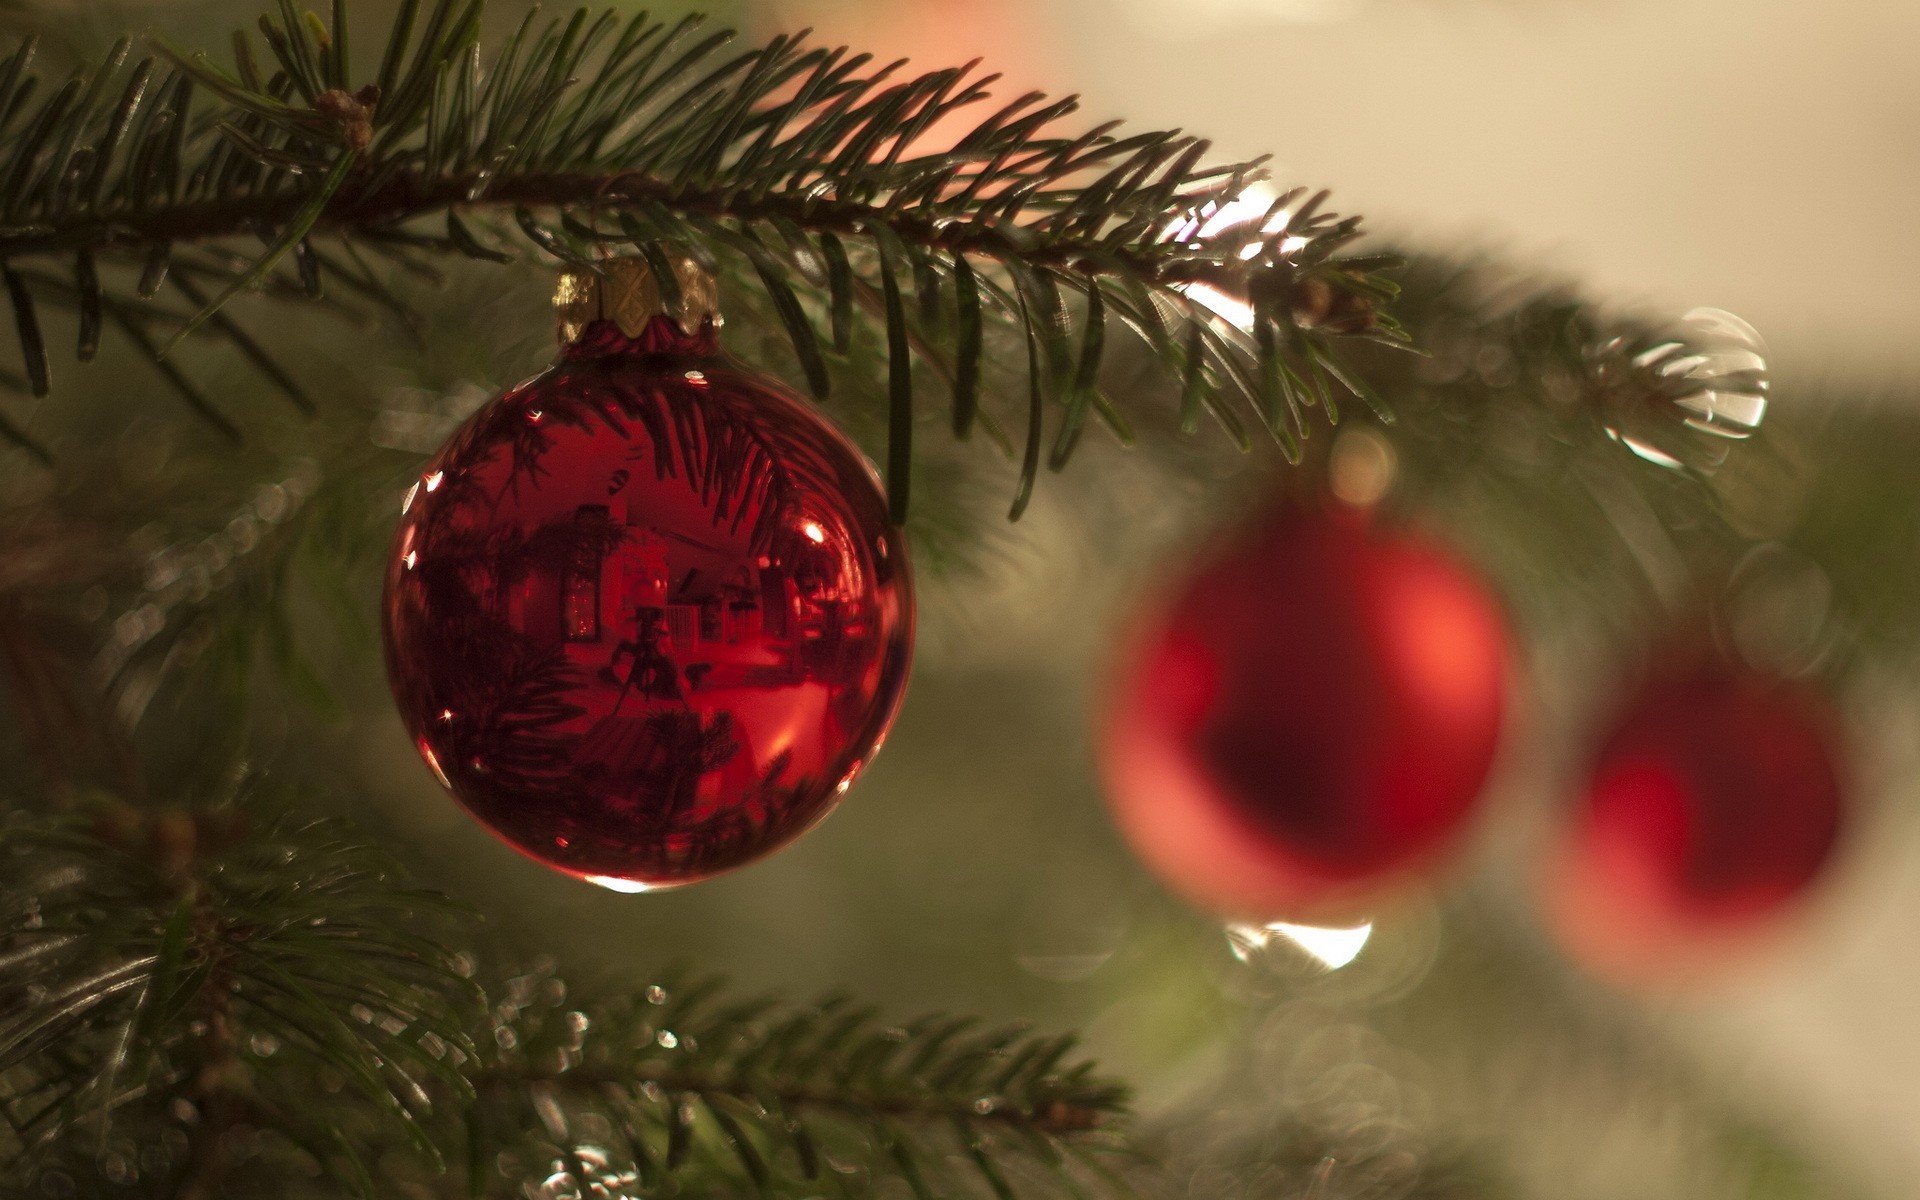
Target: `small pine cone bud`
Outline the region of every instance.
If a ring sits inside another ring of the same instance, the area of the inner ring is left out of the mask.
[[[1343,293],[1343,304],[1336,306],[1337,311],[1321,324],[1320,328],[1326,332],[1338,335],[1358,334],[1374,328],[1378,321],[1377,313],[1369,301],[1355,293]]]
[[[378,99],[378,88],[370,86],[353,95],[338,88],[325,91],[315,98],[314,109],[318,114],[335,122],[343,140],[350,149],[357,151],[365,150],[371,143],[373,105]]]
[[[1360,333],[1372,328],[1377,322],[1377,315],[1370,300],[1360,293],[1339,288],[1323,277],[1311,276],[1299,281],[1289,310],[1300,327],[1337,335]]]
[[[1311,276],[1299,281],[1293,296],[1290,310],[1297,323],[1306,328],[1318,328],[1328,316],[1336,303],[1337,295],[1332,285],[1323,278]]]
[[[1094,1109],[1070,1104],[1057,1098],[1047,1100],[1036,1106],[1034,1114],[1045,1126],[1056,1131],[1083,1131],[1093,1129],[1099,1124],[1100,1114]]]
[[[346,120],[351,118],[360,106],[352,95],[340,89],[328,89],[315,98],[314,110],[321,115],[336,120]]]

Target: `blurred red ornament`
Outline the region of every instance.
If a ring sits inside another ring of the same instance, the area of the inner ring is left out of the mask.
[[[1844,819],[1845,802],[1835,722],[1823,698],[1812,689],[1727,665],[1657,678],[1633,700],[1601,748],[1563,851],[1550,867],[1545,886],[1558,933],[1576,957],[1599,974],[1619,981],[1670,981],[1712,966],[1769,928],[1808,891],[1833,856]]]
[[[1430,861],[1466,823],[1493,765],[1507,696],[1508,639],[1501,613],[1478,579],[1444,550],[1409,532],[1385,530],[1358,513],[1326,514],[1290,509],[1272,511],[1203,558],[1151,620],[1123,665],[1102,735],[1101,760],[1115,819],[1139,856],[1173,888],[1219,916],[1256,921],[1308,921],[1351,916],[1390,884]]]
[[[450,440],[409,494],[388,569],[384,611],[389,676],[403,720],[430,768],[476,818],[511,845],[554,868],[624,891],[691,883],[770,854],[825,817],[881,743],[905,689],[914,618],[906,552],[870,466],[850,443],[790,392],[720,356],[710,320],[691,336],[666,315],[651,315],[632,338],[611,318],[584,323],[551,369],[487,404]]]

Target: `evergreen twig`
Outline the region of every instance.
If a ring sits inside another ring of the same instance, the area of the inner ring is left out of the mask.
[[[1265,175],[1260,162],[1211,164],[1206,141],[1178,132],[1070,126],[1078,102],[1031,93],[997,105],[975,64],[908,77],[865,56],[783,35],[745,52],[696,17],[668,23],[583,9],[540,25],[531,15],[496,51],[480,46],[481,0],[403,4],[377,56],[351,60],[341,4],[330,27],[287,6],[233,37],[232,64],[161,41],[158,56],[124,68],[125,43],[102,66],[39,98],[29,41],[0,67],[0,106],[16,118],[0,127],[0,247],[31,387],[43,394],[52,382],[35,303],[80,303],[88,355],[102,304],[122,314],[154,292],[178,248],[252,240],[252,250],[198,264],[212,300],[172,331],[161,352],[248,288],[318,293],[332,244],[351,259],[361,245],[421,271],[428,256],[503,257],[491,241],[518,233],[546,255],[577,265],[620,249],[657,260],[667,245],[740,268],[767,291],[816,394],[830,387],[830,368],[814,328],[825,320],[835,352],[848,347],[855,297],[879,297],[890,274],[911,282],[914,304],[862,305],[888,328],[892,407],[888,474],[897,512],[905,507],[915,398],[909,377],[916,356],[953,383],[955,432],[966,435],[976,411],[982,319],[1025,326],[1046,350],[1041,438],[1056,469],[1070,457],[1089,407],[1125,439],[1128,424],[1096,385],[1113,323],[1133,330],[1182,382],[1184,423],[1206,410],[1237,436],[1243,404],[1287,447],[1301,434],[1302,379],[1329,380],[1382,407],[1344,357],[1343,342],[1406,343],[1391,314],[1390,258],[1344,256],[1360,221],[1323,212],[1326,193],[1287,192],[1258,217],[1215,230],[1216,216]],[[14,264],[52,257],[71,259],[83,286],[60,293],[29,285]],[[1248,333],[1222,322],[1201,301],[1198,286],[1241,297],[1255,317]],[[166,376],[210,420],[225,420],[174,367]],[[124,316],[115,323],[146,351],[156,344],[146,322]],[[341,283],[379,297],[378,279],[340,267]]]
[[[131,1139],[161,1148],[139,1164],[157,1195],[249,1194],[285,1177],[323,1173],[344,1193],[379,1196],[396,1150],[434,1171],[462,1161],[469,1194],[519,1193],[523,1181],[570,1173],[579,1194],[676,1171],[688,1179],[818,1187],[858,1163],[924,1182],[949,1176],[945,1139],[997,1193],[1012,1171],[1078,1189],[1076,1155],[1115,1150],[1128,1094],[1072,1055],[1074,1041],[936,1015],[897,1028],[840,999],[808,1007],[726,999],[715,980],[651,986],[597,1000],[572,996],[550,965],[505,981],[490,1004],[471,981],[472,960],[444,949],[450,905],[404,884],[380,857],[344,838],[338,823],[250,827],[248,804],[145,810],[100,798],[85,819],[15,820],[0,838],[0,1179],[24,1188],[54,1169],[79,1176],[118,1171],[98,1148]],[[239,1128],[273,1131],[279,1141],[229,1136]]]
[[[559,1001],[566,988],[548,972],[511,980],[493,1018],[493,1041],[506,1049],[477,1078],[483,1103],[495,1106],[484,1126],[504,1141],[486,1151],[523,1145],[532,1130],[545,1157],[587,1159],[575,1144],[593,1115],[617,1131],[624,1150],[597,1164],[595,1172],[637,1178],[705,1155],[766,1190],[777,1179],[814,1190],[833,1172],[822,1163],[866,1158],[860,1147],[889,1146],[884,1158],[904,1180],[950,1178],[954,1150],[966,1154],[973,1185],[992,1185],[1018,1159],[1049,1173],[1071,1174],[1068,1150],[1115,1150],[1128,1093],[1073,1056],[1074,1038],[1035,1036],[1016,1026],[985,1028],[968,1019],[934,1014],[898,1027],[840,997],[812,1006],[729,999],[716,980],[668,983],[608,1002]],[[577,1178],[582,1193],[604,1178]]]

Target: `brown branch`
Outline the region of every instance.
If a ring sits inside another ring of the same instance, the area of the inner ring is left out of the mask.
[[[871,223],[883,223],[901,238],[928,248],[1100,275],[1128,274],[1159,287],[1205,283],[1245,295],[1254,265],[1160,256],[1134,248],[1103,246],[1094,238],[1061,236],[1024,244],[1004,226],[965,220],[938,221],[913,209],[889,211],[868,203],[787,195],[749,195],[739,191],[688,189],[642,173],[601,174],[573,171],[516,175],[489,183],[479,171],[424,180],[409,174],[390,174],[376,182],[370,172],[341,186],[316,223],[315,230],[339,232],[378,229],[451,208],[523,206],[541,208],[594,204],[617,205],[657,201],[683,214],[751,220],[786,218],[805,229],[857,235]],[[307,197],[291,192],[266,196],[245,196],[161,206],[142,212],[96,214],[0,234],[0,259],[89,248],[106,251],[235,237],[289,221]]]

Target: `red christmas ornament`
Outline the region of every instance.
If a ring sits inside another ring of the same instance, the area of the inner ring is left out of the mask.
[[[567,276],[559,297],[565,346],[554,367],[487,404],[458,431],[407,497],[388,570],[384,606],[387,664],[399,710],[424,759],[461,804],[504,841],[545,864],[621,891],[692,883],[772,853],[826,816],[880,744],[905,689],[914,619],[907,556],[871,467],[849,442],[787,390],[719,355],[711,315],[712,280],[689,268],[682,276],[685,325],[671,319],[643,266],[616,259],[604,277]]]
[[[1599,751],[1587,790],[1546,882],[1550,909],[1561,938],[1578,959],[1603,976],[1629,982],[1670,980],[1711,966],[1777,923],[1780,916],[1806,894],[1834,854],[1846,806],[1834,722],[1823,698],[1811,689],[1725,665],[1657,678],[1633,700]]]
[[[1358,513],[1332,515],[1291,508],[1271,511],[1205,556],[1154,615],[1124,661],[1101,741],[1102,764],[1114,817],[1139,856],[1175,889],[1208,910],[1234,919],[1309,921],[1350,916],[1385,885],[1429,860],[1462,828],[1485,784],[1496,750],[1506,695],[1508,642],[1499,608],[1473,575],[1442,549],[1413,533],[1385,530]]]

